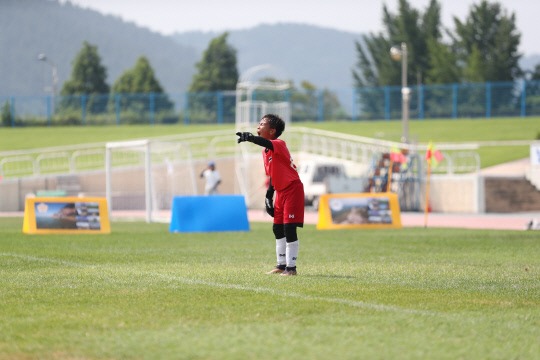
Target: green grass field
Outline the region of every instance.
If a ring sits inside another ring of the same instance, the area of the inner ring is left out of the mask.
[[[223,129],[231,129],[231,135],[234,139],[234,124],[226,125],[141,125],[119,126],[92,126],[5,128],[0,127],[0,151],[16,150],[56,146],[145,138],[158,136]],[[409,131],[412,138],[421,143],[433,142],[460,142],[510,140],[535,140],[540,134],[540,117],[527,117],[523,118],[509,118],[441,120],[410,120]],[[308,127],[370,137],[374,137],[384,134],[391,140],[398,140],[402,130],[401,121],[361,121],[357,122],[316,122],[296,123],[292,125]],[[478,151],[481,157],[481,166],[485,167],[529,156],[529,146],[513,146],[511,147],[483,147]]]
[[[170,234],[166,224],[157,224],[113,222],[111,235],[23,235],[21,218],[0,218],[0,359],[540,359],[540,243],[537,232],[407,228],[399,230],[345,230],[319,231],[311,224],[300,230],[299,276],[289,278],[263,274],[275,264],[275,244],[270,223],[252,223],[250,232]]]

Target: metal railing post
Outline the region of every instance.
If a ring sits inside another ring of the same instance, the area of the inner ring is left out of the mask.
[[[155,122],[155,95],[152,91],[149,95],[149,101],[150,119],[150,123],[152,126]]]
[[[116,124],[117,126],[120,125],[120,94],[118,93],[116,94],[115,95],[115,102],[116,120]]]
[[[85,125],[86,112],[87,96],[88,95],[85,94],[81,95],[81,124],[84,125]]]
[[[223,122],[223,92],[218,90],[217,95],[218,114],[218,118],[217,120],[218,124],[222,124]]]

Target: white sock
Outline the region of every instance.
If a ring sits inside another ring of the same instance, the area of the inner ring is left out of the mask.
[[[286,243],[286,256],[287,262],[286,266],[289,267],[295,267],[298,254],[299,246],[299,241],[297,240],[295,241]]]
[[[286,238],[284,237],[280,239],[276,239],[276,249],[277,261],[278,265],[286,265]]]

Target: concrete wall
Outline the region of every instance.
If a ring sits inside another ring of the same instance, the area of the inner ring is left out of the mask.
[[[526,174],[526,178],[531,182],[536,189],[540,191],[540,166],[530,166],[527,170]]]
[[[42,190],[55,190],[62,189],[60,178],[65,177],[73,178],[77,185],[76,191],[73,186],[67,195],[77,196],[77,195],[105,197],[106,193],[105,187],[106,179],[104,171],[94,171],[64,176],[46,176],[37,178],[3,179],[0,183],[0,211],[24,211],[25,197]],[[145,181],[144,168],[127,168],[125,169],[114,169],[112,180],[113,209],[144,209],[144,197]],[[169,169],[165,166],[154,168],[152,172],[154,187],[163,190],[159,192],[163,198],[156,200],[166,207],[175,195],[193,194],[193,177],[190,169],[186,164],[174,165]],[[261,156],[250,161],[248,165],[251,185],[250,198],[254,208],[264,207],[265,182],[266,178]],[[218,190],[222,194],[234,194],[239,193],[235,172],[235,158],[215,159],[216,168],[220,173],[222,180]],[[204,194],[205,179],[200,177],[201,172],[206,168],[207,161],[200,161],[195,163],[193,168],[196,190],[199,195]]]
[[[507,177],[474,175],[432,175],[430,183],[430,207],[433,212],[459,213],[540,211],[540,192],[536,189],[523,177]],[[39,178],[5,179],[0,182],[0,211],[24,211],[25,196],[40,190],[56,190],[62,186],[58,176],[47,176]],[[131,169],[115,170],[112,180],[113,184],[113,208],[118,210],[123,209],[144,209],[144,170],[139,168]],[[153,170],[154,186],[163,189],[159,193],[163,198],[156,199],[165,209],[175,195],[192,194],[191,171],[184,165],[179,165],[173,169],[174,176],[170,176],[168,169],[164,167]],[[264,208],[264,197],[266,190],[266,179],[261,157],[255,156],[246,163],[249,175],[249,183],[248,207],[253,208]],[[68,175],[78,180],[78,192],[87,196],[105,196],[105,175],[104,171]],[[219,189],[221,194],[239,194],[234,157],[225,159],[215,159],[216,167],[220,172],[222,179]],[[195,183],[198,194],[203,194],[205,181],[198,176],[206,166],[206,161],[201,161],[194,164]],[[421,211],[424,211],[426,183],[422,182],[419,196]]]
[[[43,177],[41,178],[17,179],[3,179],[0,183],[0,211],[24,211],[26,194],[33,194],[37,191],[42,190],[56,190],[56,177]]]
[[[477,175],[432,175],[430,180],[429,197],[429,202],[432,212],[455,213],[480,213],[484,212],[484,197],[483,178]],[[426,182],[423,182],[421,188],[420,201],[422,212],[425,208]]]

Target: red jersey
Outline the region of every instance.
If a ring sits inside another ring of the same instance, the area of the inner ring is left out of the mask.
[[[262,150],[266,175],[270,176],[272,180],[272,184],[276,191],[280,191],[288,187],[291,182],[299,179],[298,171],[289,152],[285,142],[279,139],[271,140],[274,150],[269,150],[266,153],[266,149]]]

